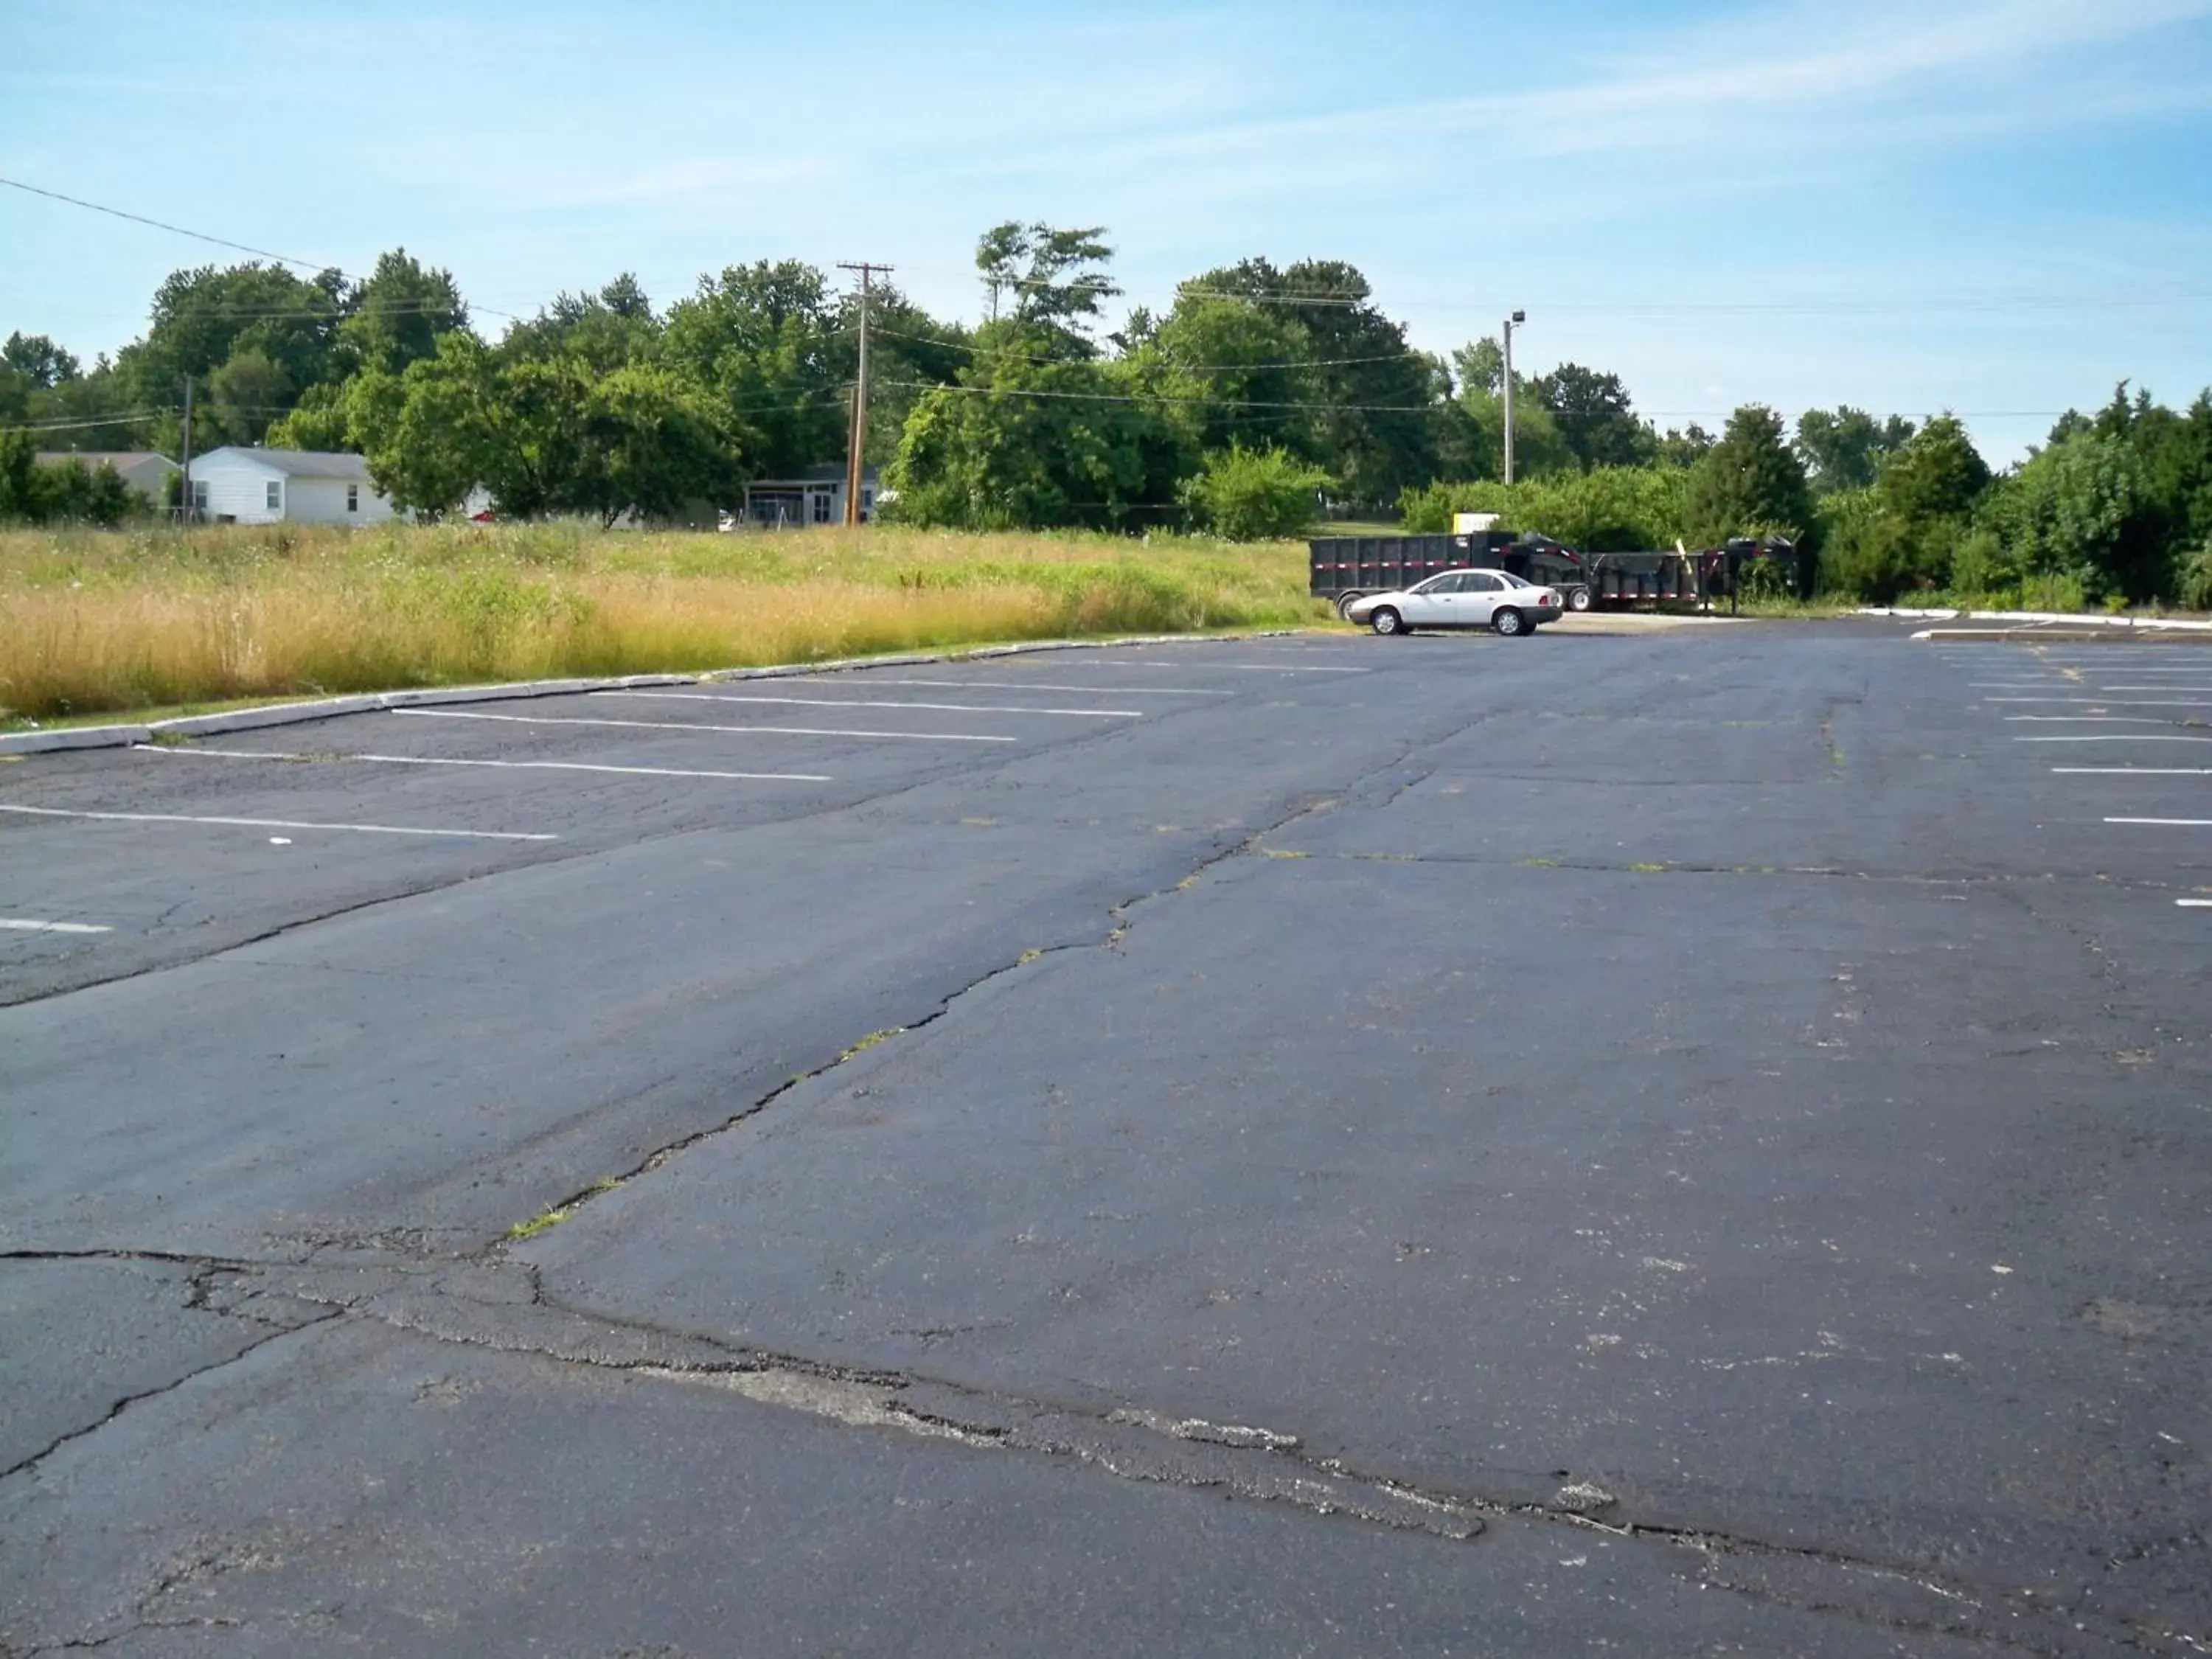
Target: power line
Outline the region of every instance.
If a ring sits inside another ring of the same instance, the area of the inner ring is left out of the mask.
[[[964,386],[942,383],[880,381],[886,387],[926,391],[940,390],[962,395],[1024,397],[1121,404],[1152,404],[1227,408],[1349,412],[1429,414],[1443,408],[1442,403],[1410,405],[1392,405],[1280,400],[1228,399],[1220,398],[1067,392],[1034,388]]]
[[[1211,364],[1188,364],[1163,358],[1161,367],[1185,373],[1339,367],[1407,360],[1431,361],[1431,354],[1411,349],[1401,351],[1353,357]],[[875,325],[872,330],[875,334],[936,345],[947,349],[1042,364],[1062,363],[1069,359],[902,331]],[[1104,360],[1132,362],[1137,360],[1127,356]]]
[[[86,210],[289,265],[318,271],[333,270],[359,284],[368,280],[328,262],[318,262],[253,246],[2,176],[0,185]],[[486,314],[520,320],[509,313],[479,307]]]

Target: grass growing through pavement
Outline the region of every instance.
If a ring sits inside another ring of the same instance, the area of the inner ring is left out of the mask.
[[[1040,638],[1293,625],[1328,619],[1328,607],[1307,598],[1305,550],[1297,542],[1237,545],[1194,538],[1017,534],[976,536],[884,527],[750,535],[616,532],[556,524],[346,529],[283,526],[0,532],[0,722],[295,695],[325,695],[473,681],[719,668]]]

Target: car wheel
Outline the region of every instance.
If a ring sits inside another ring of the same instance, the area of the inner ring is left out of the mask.
[[[1526,621],[1520,611],[1510,607],[1501,607],[1493,615],[1492,626],[1499,635],[1509,637],[1520,635],[1528,631]]]
[[[1350,608],[1364,596],[1361,592],[1351,591],[1340,595],[1335,603],[1335,608],[1340,618],[1346,618]]]
[[[1404,632],[1402,618],[1396,610],[1385,605],[1375,611],[1370,617],[1370,624],[1376,635],[1386,636],[1400,635]]]
[[[1568,608],[1576,612],[1587,612],[1591,607],[1591,598],[1588,587],[1577,587],[1569,595]]]

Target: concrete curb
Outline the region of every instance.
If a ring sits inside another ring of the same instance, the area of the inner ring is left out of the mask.
[[[2212,633],[2172,633],[2148,629],[2118,630],[2039,626],[2018,628],[1977,628],[1929,629],[1917,630],[1910,636],[1912,641],[1935,642],[2027,642],[2125,645],[2140,645],[2153,638],[2164,644],[2184,644],[2212,647]]]
[[[0,734],[0,754],[29,754],[72,750],[130,747],[166,736],[196,737],[304,723],[388,709],[573,695],[579,693],[822,674],[863,669],[987,659],[1048,651],[1094,649],[1287,637],[1307,630],[1276,629],[1248,635],[1181,635],[1036,641],[944,653],[908,653],[687,673],[631,675],[599,678],[568,678],[461,687],[422,688],[320,699],[171,719],[139,725],[95,726]]]
[[[1956,621],[2094,629],[2152,632],[2177,635],[2212,633],[2212,622],[2129,617],[2088,616],[2077,613],[2009,611],[1963,611],[1954,609],[1928,609],[1861,607],[1857,614],[1909,620]]]

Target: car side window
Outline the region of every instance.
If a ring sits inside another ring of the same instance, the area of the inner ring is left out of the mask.
[[[1481,573],[1470,573],[1465,577],[1466,591],[1481,592],[1496,591],[1500,585],[1495,577]]]

